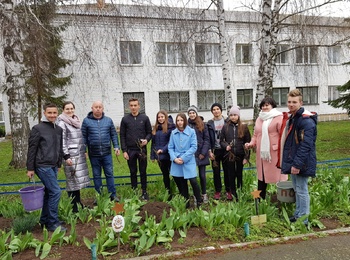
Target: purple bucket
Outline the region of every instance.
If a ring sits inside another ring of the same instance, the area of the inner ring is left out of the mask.
[[[42,208],[43,206],[44,190],[45,186],[29,186],[19,190],[24,208],[27,211],[34,211]]]

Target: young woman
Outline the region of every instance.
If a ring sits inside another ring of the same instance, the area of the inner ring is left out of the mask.
[[[266,97],[261,102],[259,106],[261,111],[260,110],[259,116],[255,123],[254,132],[251,142],[245,144],[245,148],[249,149],[256,146],[256,162],[258,177],[258,190],[261,190],[260,197],[265,200],[267,185],[269,183],[275,183],[280,181],[284,181],[288,179],[288,175],[281,174],[281,170],[276,166],[278,159],[278,145],[281,129],[283,117],[282,113],[276,110],[276,102],[270,97]]]
[[[57,123],[63,130],[63,134],[64,170],[66,177],[66,188],[68,195],[72,198],[73,212],[78,212],[78,204],[82,205],[80,195],[80,190],[90,184],[90,182],[85,154],[85,147],[81,130],[81,123],[77,115],[74,114],[75,106],[72,102],[68,101],[63,104],[63,113],[58,116]]]
[[[195,154],[196,162],[198,169],[202,194],[203,202],[208,204],[208,198],[206,190],[206,165],[210,164],[209,160],[209,156],[210,142],[208,130],[207,125],[204,123],[202,118],[198,116],[197,108],[194,106],[190,106],[187,111],[189,117],[188,121],[188,125],[195,130],[197,139],[197,150]]]
[[[248,128],[246,124],[242,124],[240,120],[240,111],[238,106],[234,106],[230,109],[229,116],[229,121],[225,125],[222,130],[221,134],[220,141],[222,148],[226,150],[225,159],[225,163],[228,170],[229,180],[230,186],[230,190],[227,194],[227,200],[233,200],[233,195],[238,201],[237,188],[243,187],[243,166],[249,161],[250,151],[245,149],[245,143],[250,142],[251,140],[251,136]]]
[[[185,114],[181,113],[176,116],[176,129],[172,131],[169,142],[168,149],[170,155],[170,159],[172,163],[170,172],[173,177],[181,195],[187,199],[187,203],[186,206],[189,207],[189,194],[187,182],[189,180],[193,190],[197,203],[198,208],[201,204],[202,200],[199,186],[197,182],[197,176],[195,154],[197,147],[197,140],[195,130],[191,128],[187,125],[187,119]]]
[[[171,198],[170,179],[170,170],[171,164],[170,157],[168,151],[168,145],[171,133],[175,128],[175,126],[170,115],[170,118],[165,110],[160,110],[156,116],[156,122],[154,127],[152,131],[152,135],[151,152],[150,157],[152,161],[157,161],[160,168],[163,176],[163,180],[165,187],[168,191]]]

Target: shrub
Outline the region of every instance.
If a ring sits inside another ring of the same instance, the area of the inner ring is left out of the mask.
[[[21,217],[15,218],[13,222],[12,223],[12,227],[16,235],[21,233],[25,234],[28,230],[30,233],[37,224],[39,220],[39,218],[37,214],[27,214]]]
[[[5,130],[5,126],[2,126],[1,124],[0,129],[0,137],[5,137],[6,133]]]

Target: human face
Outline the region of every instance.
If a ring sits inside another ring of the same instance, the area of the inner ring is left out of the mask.
[[[177,126],[181,131],[184,127],[184,122],[183,118],[179,116],[178,118],[177,116],[176,122]]]
[[[159,113],[157,117],[158,122],[159,124],[163,124],[165,121],[165,115],[161,113]]]
[[[54,123],[55,123],[56,120],[58,115],[58,109],[55,107],[47,107],[45,111],[44,109],[44,115],[47,119],[49,122]]]
[[[131,114],[135,116],[138,115],[140,107],[139,102],[137,101],[130,101],[129,104],[129,108],[131,112]]]
[[[97,102],[94,102],[91,109],[92,109],[93,115],[94,117],[98,119],[102,117],[103,112],[104,108],[102,103],[99,101],[95,101]]]
[[[189,117],[192,121],[193,120],[196,118],[197,114],[193,111],[192,110],[188,112]]]
[[[265,105],[262,105],[261,110],[263,112],[268,112],[273,108],[271,104],[267,103],[263,104]]]
[[[295,114],[300,108],[302,105],[302,101],[300,100],[300,96],[293,97],[289,96],[288,97],[287,103],[289,111],[291,114]]]
[[[239,116],[235,114],[230,114],[229,117],[231,121],[231,122],[236,123],[238,122]]]
[[[216,118],[221,118],[222,114],[222,112],[218,106],[214,106],[211,112],[212,112],[212,113],[215,119]]]
[[[69,104],[65,105],[65,106],[63,110],[63,113],[68,116],[71,117],[73,117],[75,110],[74,106],[72,105],[74,104]]]

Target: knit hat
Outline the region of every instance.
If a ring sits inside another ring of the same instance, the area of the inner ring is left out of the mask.
[[[212,111],[215,106],[219,107],[219,108],[221,111],[222,113],[222,105],[219,103],[213,103],[210,110]]]
[[[193,111],[197,114],[198,114],[198,110],[196,106],[192,105],[187,109],[187,113],[191,112],[189,111]]]
[[[232,108],[230,110],[229,115],[234,115],[235,114],[239,116],[240,116],[240,107],[238,106],[232,106]]]

